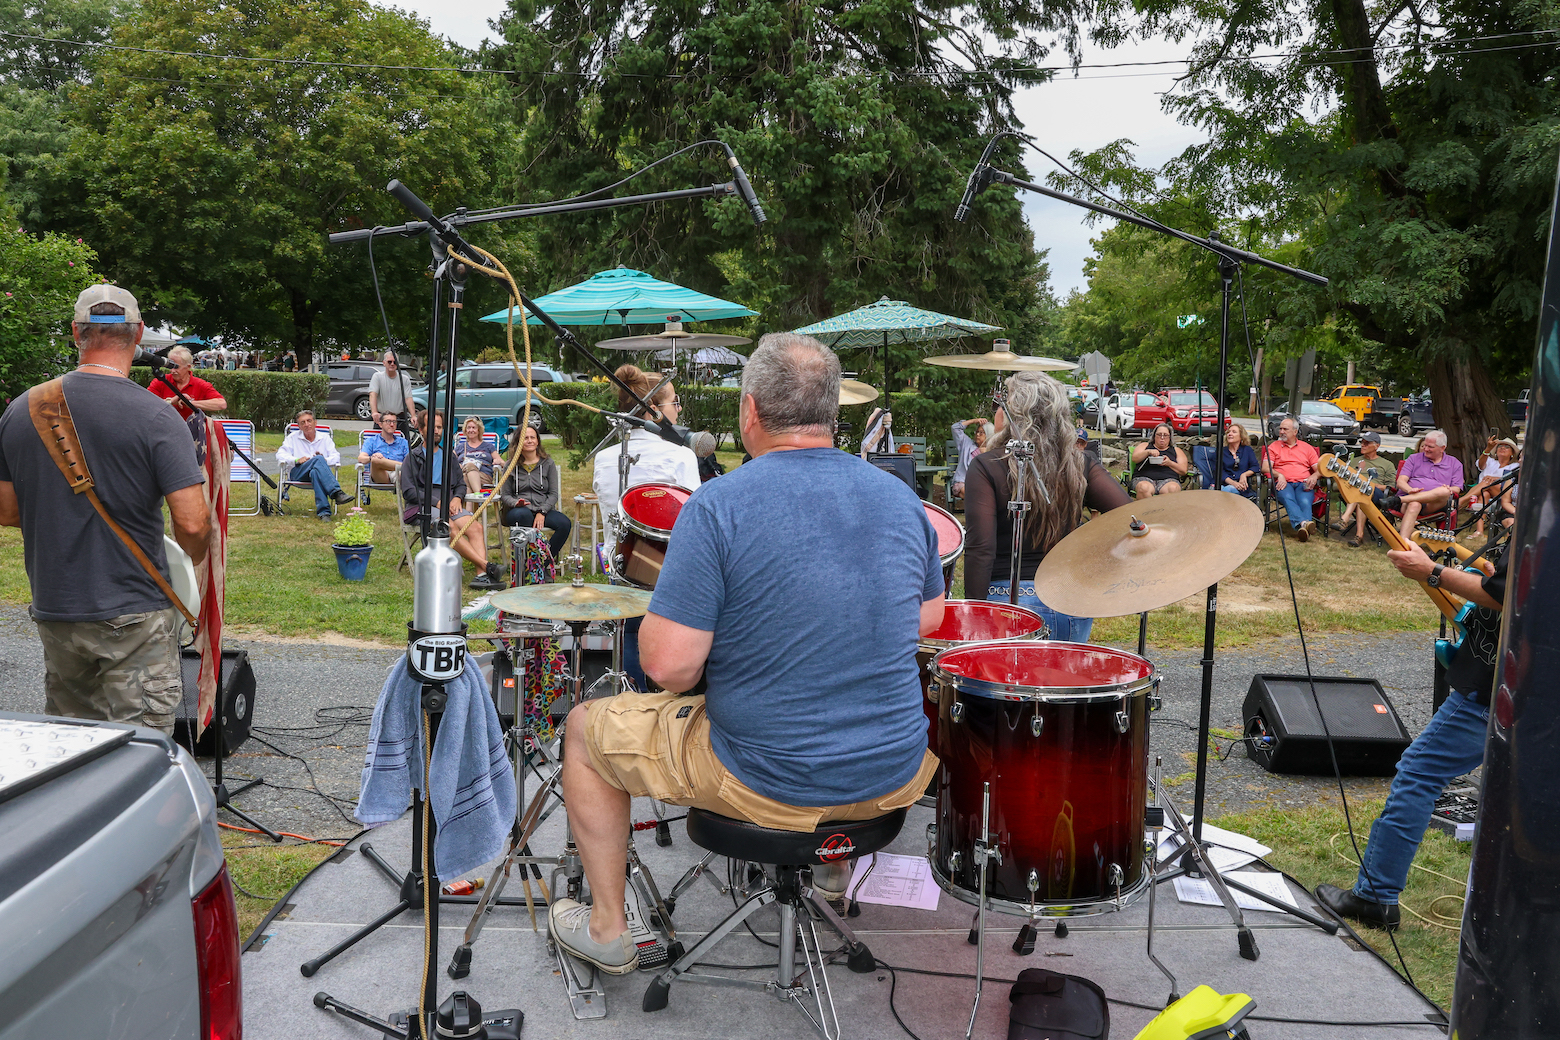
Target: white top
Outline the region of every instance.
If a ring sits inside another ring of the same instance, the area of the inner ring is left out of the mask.
[[[340,466],[340,454],[333,442],[331,433],[325,430],[316,428],[314,440],[310,441],[305,439],[301,430],[295,429],[288,433],[276,454],[278,465],[284,469],[289,468],[295,463],[309,458],[315,455],[322,455],[330,466],[335,467]]]
[[[629,435],[629,454],[639,459],[629,467],[628,486],[655,481],[672,483],[696,491],[701,485],[697,458],[692,450],[684,446],[673,444],[645,430],[635,429]],[[593,491],[597,496],[604,523],[603,537],[609,548],[615,543],[615,536],[607,520],[618,513],[621,490],[618,483],[619,444],[601,450],[593,459]]]
[[[1514,462],[1502,467],[1493,455],[1487,457],[1480,474],[1480,479],[1497,479],[1519,467],[1520,463]]]

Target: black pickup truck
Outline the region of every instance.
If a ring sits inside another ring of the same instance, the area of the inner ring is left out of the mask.
[[[1530,390],[1524,389],[1516,400],[1510,400],[1506,402],[1509,421],[1514,429],[1525,428],[1527,422],[1529,406]]]

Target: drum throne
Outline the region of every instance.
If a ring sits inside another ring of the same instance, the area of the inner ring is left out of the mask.
[[[687,813],[688,838],[707,851],[736,860],[739,881],[748,875],[747,864],[764,864],[761,886],[705,937],[649,983],[641,1005],[646,1013],[667,1007],[671,983],[678,980],[742,986],[772,992],[778,999],[793,1001],[826,1040],[839,1040],[840,1028],[824,966],[844,953],[850,971],[865,974],[875,970],[875,958],[823,897],[811,888],[811,868],[876,852],[890,844],[901,831],[907,812],[903,809],[870,820],[829,822],[811,833],[767,828],[694,808]],[[772,903],[779,909],[778,954],[775,978],[769,982],[723,976],[695,968],[726,935],[742,925],[751,914]],[[819,943],[817,922],[828,924],[844,941],[844,947],[826,954]]]

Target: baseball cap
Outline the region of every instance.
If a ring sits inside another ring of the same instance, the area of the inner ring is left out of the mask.
[[[110,323],[140,324],[142,320],[136,298],[127,290],[112,284],[103,283],[90,286],[79,294],[76,300],[73,321],[78,324]],[[124,315],[92,315],[91,308],[99,304],[114,304],[124,309]]]
[[[1078,427],[1076,431],[1076,436],[1078,440],[1085,441],[1089,439],[1088,430],[1083,427]]]
[[[1374,431],[1367,431],[1361,435],[1362,442],[1368,442],[1378,444],[1382,444],[1382,439],[1380,434]]]

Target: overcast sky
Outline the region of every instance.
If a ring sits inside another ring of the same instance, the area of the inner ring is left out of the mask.
[[[1170,85],[1177,66],[1168,66],[1163,70],[1081,70],[1077,78],[1065,74],[1046,86],[1019,93],[1017,111],[1026,129],[1042,147],[1064,161],[1072,150],[1092,151],[1122,137],[1134,141],[1138,163],[1158,166],[1202,136],[1195,130],[1182,126],[1161,111],[1159,97]],[[1035,233],[1037,248],[1049,249],[1053,288],[1061,299],[1072,289],[1084,287],[1082,264],[1091,253],[1090,238],[1104,230],[1107,223],[1089,229],[1083,222],[1084,212],[1064,203],[1035,195],[1025,195],[1024,212]],[[504,0],[463,0],[459,3],[429,0],[404,0],[388,5],[409,9],[429,22],[433,31],[473,48],[490,34],[487,23],[507,7]],[[1107,51],[1088,50],[1084,62],[1154,61],[1182,57],[1185,47],[1166,44],[1150,44]],[[1027,167],[1035,180],[1042,182],[1051,165],[1040,154],[1031,152]]]

